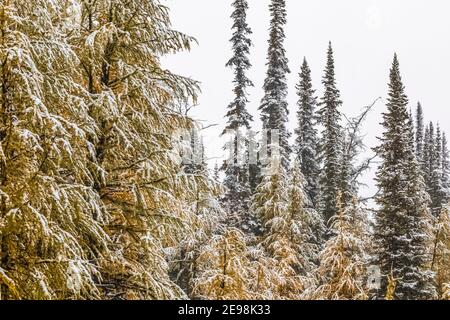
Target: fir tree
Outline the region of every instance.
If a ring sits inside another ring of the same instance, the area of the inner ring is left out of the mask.
[[[316,204],[318,189],[318,178],[320,170],[318,155],[318,135],[316,127],[316,113],[317,99],[315,96],[315,91],[312,87],[311,72],[305,57],[302,65],[300,75],[300,82],[296,87],[299,100],[298,101],[297,121],[298,126],[295,132],[296,136],[295,149],[297,156],[300,161],[301,170],[306,180],[305,188],[308,195],[311,200],[313,208]]]
[[[424,124],[423,111],[420,101],[417,106],[416,113],[416,153],[417,159],[421,164],[423,160],[424,142]]]
[[[433,141],[433,161],[431,165],[431,175],[430,188],[429,192],[431,199],[431,210],[435,217],[438,217],[441,211],[444,204],[445,194],[442,183],[442,136],[439,125],[438,125],[436,130],[435,141]]]
[[[376,199],[379,209],[376,215],[376,221],[374,236],[378,250],[376,257],[383,274],[381,292],[383,296],[387,289],[387,276],[392,275],[394,279],[400,279],[396,287],[395,298],[400,299],[425,299],[435,297],[435,290],[432,284],[432,273],[425,268],[429,262],[428,252],[430,224],[430,214],[428,210],[428,197],[415,155],[413,125],[409,117],[407,109],[408,100],[400,74],[398,58],[395,54],[390,74],[389,93],[387,106],[388,110],[383,116],[382,124],[385,129],[377,151],[383,162],[377,170],[377,180],[380,192]]]
[[[446,135],[447,134],[443,133],[442,140],[442,162],[441,160],[442,167],[441,172],[442,170],[442,186],[445,194],[444,195],[444,202],[448,202],[450,197],[450,181],[449,177],[450,173],[450,166],[449,153]]]
[[[213,170],[213,178],[215,182],[219,183],[220,181],[220,171],[219,167],[217,163],[216,162]]]
[[[286,74],[290,72],[288,66],[288,60],[286,56],[284,45],[285,35],[283,28],[286,23],[286,5],[285,0],[272,0],[269,7],[271,15],[269,44],[267,60],[267,72],[263,87],[264,91],[264,96],[261,102],[260,110],[264,133],[263,132],[264,139],[262,148],[267,148],[267,159],[260,159],[270,165],[273,151],[270,146],[277,142],[282,148],[277,148],[282,154],[282,164],[287,171],[289,167],[289,155],[291,151],[288,141],[289,137],[289,133],[286,127],[288,113],[287,92],[287,83]],[[277,139],[280,141],[272,141]]]
[[[233,68],[234,72],[234,100],[228,107],[228,112],[226,116],[228,121],[223,134],[231,134],[232,140],[226,145],[226,149],[230,149],[230,157],[224,164],[222,168],[225,172],[225,177],[224,184],[227,189],[223,202],[227,210],[240,218],[238,223],[240,227],[248,231],[249,227],[249,205],[251,193],[249,180],[248,160],[246,154],[248,146],[243,135],[243,129],[249,130],[252,117],[247,111],[246,106],[248,102],[247,93],[247,88],[254,85],[246,75],[246,71],[252,66],[248,57],[251,45],[251,41],[249,38],[252,32],[246,21],[248,6],[247,0],[235,0],[233,3],[234,10],[231,16],[233,20],[233,28],[234,32],[231,40],[233,51],[233,57],[228,61],[227,66]]]
[[[340,93],[336,86],[333,52],[331,42],[328,49],[326,68],[322,82],[324,86],[324,94],[321,100],[319,114],[322,124],[324,128],[322,133],[320,150],[323,166],[319,183],[320,193],[319,210],[328,224],[329,219],[338,213],[337,209],[336,201],[339,189],[341,157],[343,148],[342,143],[342,128],[340,124],[341,116],[340,108],[342,104],[340,97]]]

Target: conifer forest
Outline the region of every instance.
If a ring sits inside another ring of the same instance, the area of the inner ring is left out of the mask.
[[[285,27],[291,17],[285,0],[269,0],[265,52],[254,52],[253,31],[262,27],[249,22],[248,14],[259,1],[245,0],[221,0],[230,8],[229,61],[219,61],[232,77],[232,98],[208,107],[226,119],[220,129],[226,158],[212,161],[206,155],[209,147],[204,138],[209,124],[199,122],[191,114],[204,90],[202,82],[167,68],[164,57],[209,45],[173,27],[170,6],[163,0],[0,0],[0,300],[450,300],[450,159],[448,137],[442,125],[427,117],[427,110],[444,106],[431,106],[407,98],[411,91],[402,70],[402,56],[391,47],[391,64],[385,66],[385,89],[377,100],[368,94],[367,103],[356,116],[344,113],[334,42],[323,43],[323,68],[318,70],[308,63],[308,58],[288,59]],[[263,96],[251,96],[253,57],[258,54],[265,55]],[[376,147],[366,144],[364,126],[378,113],[382,120]],[[361,194],[364,173],[373,169],[376,194],[369,199]],[[294,73],[298,84],[292,88],[286,77]],[[257,113],[249,110],[249,101],[258,101]],[[296,92],[296,105],[287,100],[289,92]],[[287,115],[295,114],[294,126]],[[313,81],[321,75],[320,87]]]

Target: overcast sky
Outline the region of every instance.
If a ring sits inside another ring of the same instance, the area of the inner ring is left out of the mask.
[[[291,73],[289,77],[289,97],[290,121],[289,128],[294,129],[296,105],[295,85],[298,81],[298,73],[302,60],[305,55],[312,70],[313,81],[319,97],[322,92],[321,80],[324,68],[328,41],[332,41],[335,54],[337,83],[342,95],[344,113],[349,116],[357,115],[363,107],[371,104],[378,97],[383,97],[383,102],[377,104],[365,124],[366,144],[370,147],[376,146],[381,130],[379,124],[385,105],[389,69],[395,51],[399,56],[401,71],[411,105],[414,109],[419,99],[423,104],[426,120],[439,121],[442,128],[450,134],[450,104],[447,99],[450,88],[450,1],[442,0],[287,0],[288,22],[286,28],[286,47]],[[171,11],[173,27],[195,37],[199,43],[191,52],[164,58],[164,66],[176,72],[193,78],[201,82],[202,92],[199,106],[192,111],[191,116],[208,124],[220,124],[205,133],[205,142],[208,156],[212,165],[226,153],[222,151],[223,141],[219,136],[224,127],[226,108],[232,98],[232,71],[224,66],[231,55],[229,39],[231,35],[231,0],[165,0]],[[254,116],[256,129],[260,128],[258,106],[263,95],[262,87],[265,76],[269,17],[268,7],[270,0],[249,0],[248,24],[253,28],[251,58],[252,68],[249,75],[256,87],[249,89],[250,99],[249,110]],[[371,186],[361,192],[368,195],[374,192],[371,172],[363,179]]]

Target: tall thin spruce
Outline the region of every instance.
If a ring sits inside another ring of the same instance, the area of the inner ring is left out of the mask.
[[[431,215],[428,208],[429,199],[415,154],[413,124],[407,112],[408,101],[400,74],[398,58],[395,54],[390,74],[390,78],[387,111],[383,115],[383,122],[384,132],[380,139],[381,145],[376,149],[382,161],[377,173],[377,180],[380,192],[376,199],[379,208],[375,217],[374,239],[377,247],[376,262],[381,267],[382,275],[381,289],[379,293],[383,298],[386,294],[388,283],[388,275],[392,275],[394,279],[399,279],[394,295],[396,299],[430,299],[436,296],[432,272],[426,269],[429,264],[429,252]]]

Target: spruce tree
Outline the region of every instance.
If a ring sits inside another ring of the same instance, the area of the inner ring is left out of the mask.
[[[287,81],[286,74],[290,72],[284,46],[285,35],[283,27],[286,23],[286,5],[285,0],[272,0],[269,7],[271,19],[270,24],[270,35],[268,43],[267,68],[266,78],[264,82],[264,95],[259,108],[263,125],[264,137],[262,148],[267,148],[267,159],[261,159],[266,165],[270,163],[273,151],[271,148],[272,143],[278,143],[282,148],[277,148],[282,154],[282,164],[287,171],[289,167],[289,157],[291,150],[288,141],[289,137],[289,133],[286,126],[288,114],[287,91]],[[271,141],[276,139],[280,141]]]
[[[333,50],[330,42],[328,49],[325,73],[322,82],[324,86],[324,93],[320,103],[321,108],[319,111],[320,121],[324,128],[322,132],[320,151],[321,158],[323,165],[319,182],[320,195],[319,202],[319,211],[323,216],[327,224],[329,219],[338,213],[336,201],[339,190],[340,173],[341,173],[340,163],[343,148],[342,139],[342,128],[340,122],[342,116],[340,110],[342,103],[340,99],[340,93],[336,86]]]
[[[448,202],[450,198],[450,164],[449,153],[446,134],[444,133],[443,132],[442,141],[442,162],[441,160],[442,167],[441,172],[442,170],[442,184],[444,192],[444,202]]]
[[[296,86],[298,98],[297,125],[295,132],[296,135],[295,146],[296,155],[300,162],[301,170],[306,180],[305,190],[311,201],[313,207],[316,207],[317,196],[318,192],[318,178],[320,170],[318,155],[318,133],[316,127],[317,119],[316,115],[317,99],[315,95],[315,91],[312,87],[311,71],[305,58],[301,67],[299,84]]]
[[[424,142],[424,126],[423,109],[420,102],[419,102],[417,106],[416,113],[416,135],[415,139],[416,143],[416,153],[417,159],[421,164],[423,160]]]
[[[233,28],[234,32],[231,40],[233,52],[233,57],[228,61],[227,66],[233,68],[234,74],[234,99],[228,107],[228,112],[226,116],[228,120],[225,128],[223,134],[229,134],[232,140],[226,145],[226,149],[230,149],[230,157],[224,163],[221,169],[225,171],[225,176],[224,185],[228,189],[223,199],[224,206],[230,213],[239,217],[239,226],[249,232],[249,205],[251,193],[249,179],[249,171],[248,160],[246,156],[248,145],[245,141],[243,129],[249,130],[252,117],[247,111],[246,106],[248,102],[247,93],[247,88],[254,85],[246,75],[246,71],[252,66],[248,57],[251,45],[251,41],[249,37],[252,32],[246,21],[248,6],[247,0],[235,0],[233,3],[234,10],[231,16],[233,20]]]
[[[380,140],[382,144],[376,149],[383,162],[377,170],[377,181],[380,191],[376,199],[379,208],[376,215],[376,223],[374,231],[374,236],[377,248],[376,260],[382,272],[381,290],[380,294],[384,297],[387,290],[388,275],[392,275],[394,279],[400,279],[395,290],[394,297],[398,299],[427,299],[435,297],[435,290],[432,284],[433,274],[426,269],[429,264],[428,248],[430,239],[430,213],[428,209],[428,196],[415,155],[413,125],[409,117],[407,109],[408,100],[400,73],[397,55],[395,55],[390,73],[389,94],[387,106],[388,110],[383,116],[382,124],[385,130]]]
[[[444,204],[445,192],[442,183],[442,136],[439,125],[437,125],[435,139],[433,142],[433,151],[434,153],[432,158],[433,160],[431,167],[432,171],[431,172],[430,188],[429,192],[431,199],[431,210],[435,217],[438,217],[441,211]]]

